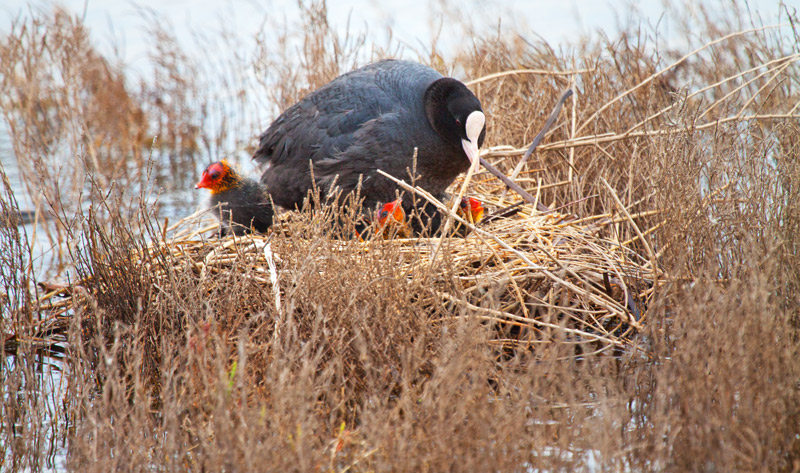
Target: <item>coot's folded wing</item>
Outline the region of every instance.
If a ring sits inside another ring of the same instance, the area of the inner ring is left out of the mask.
[[[285,111],[260,137],[259,146],[253,157],[260,164],[266,167],[281,166],[297,166],[300,171],[308,168],[308,160],[316,161],[336,154],[345,150],[353,144],[355,134],[365,123],[378,117],[384,113],[392,113],[400,104],[375,82],[375,70],[360,70],[340,77],[310,94],[305,98]]]

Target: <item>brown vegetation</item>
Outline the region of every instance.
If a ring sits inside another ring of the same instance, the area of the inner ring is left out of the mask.
[[[748,471],[800,471],[800,299],[800,163],[798,34],[794,28],[753,28],[733,13],[680,23],[701,42],[677,53],[660,51],[650,38],[632,28],[621,36],[582,42],[572,57],[512,35],[479,38],[447,66],[463,72],[490,117],[485,158],[509,175],[564,88],[573,87],[577,95],[516,180],[556,212],[544,216],[525,205],[517,215],[483,224],[465,238],[370,240],[336,238],[330,222],[344,222],[343,235],[353,234],[353,210],[284,213],[268,237],[210,238],[195,215],[169,228],[154,206],[153,181],[177,161],[191,183],[199,150],[243,148],[263,124],[253,123],[231,148],[225,131],[206,137],[209,105],[192,91],[209,78],[165,36],[154,58],[160,86],[142,84],[137,92],[90,45],[80,21],[60,13],[17,23],[0,45],[0,82],[8,92],[0,101],[27,190],[45,195],[44,208],[56,218],[48,232],[71,276],[63,286],[36,281],[28,235],[16,225],[19,209],[6,177],[0,201],[0,386],[0,469],[11,472],[50,469],[55,458],[74,471]],[[359,62],[364,41],[338,38],[327,25],[324,3],[304,9],[305,34],[299,66],[285,55],[292,31],[279,32],[275,52],[262,40],[257,67],[275,111]],[[483,201],[489,214],[519,201],[490,175],[479,172],[471,181],[469,193]],[[157,132],[166,138],[149,159],[146,145]],[[443,69],[434,45],[423,61]],[[46,375],[49,362],[60,368],[57,385]],[[236,97],[246,104],[247,86]],[[256,115],[241,104],[242,116]]]

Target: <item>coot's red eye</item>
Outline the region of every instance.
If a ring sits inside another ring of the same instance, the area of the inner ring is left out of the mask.
[[[456,124],[459,126],[461,126],[461,121],[458,119],[456,119]]]

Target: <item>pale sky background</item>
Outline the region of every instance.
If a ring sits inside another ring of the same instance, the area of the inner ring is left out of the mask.
[[[614,39],[619,25],[626,25],[631,18],[648,35],[657,25],[659,47],[667,46],[672,50],[686,51],[686,38],[670,32],[672,28],[664,0],[354,0],[345,1],[327,0],[329,24],[341,35],[346,31],[355,34],[366,32],[368,40],[382,47],[387,44],[388,29],[392,30],[394,40],[404,46],[400,56],[409,59],[418,59],[418,53],[427,52],[432,38],[438,33],[437,47],[445,60],[458,49],[458,43],[472,41],[460,26],[449,23],[455,18],[472,25],[483,38],[495,34],[498,30],[519,32],[524,38],[534,41],[540,37],[556,49],[567,48],[581,37],[601,30]],[[268,39],[274,39],[272,28],[287,25],[289,31],[298,31],[301,20],[298,0],[0,0],[0,37],[9,30],[13,22],[30,16],[32,11],[50,11],[55,3],[83,19],[95,48],[109,60],[119,55],[127,77],[134,84],[136,77],[151,81],[149,52],[153,51],[150,23],[143,10],[171,28],[183,51],[193,59],[206,59],[210,67],[224,63],[218,59],[235,53],[239,64],[249,64],[258,52],[256,34],[266,29]],[[746,0],[743,4],[765,25],[778,23],[782,0]],[[279,111],[265,107],[255,107],[259,116],[250,121],[256,129],[266,127]],[[725,12],[731,9],[731,0],[703,0],[704,5],[712,11]],[[676,0],[666,3],[682,5],[680,13],[692,13],[695,3],[690,0]],[[229,42],[219,41],[223,30],[235,37]],[[236,90],[223,89],[216,94],[235,94]],[[791,0],[792,9],[800,7],[800,0]],[[257,74],[253,68],[246,68],[246,74]],[[267,43],[270,52],[278,47]],[[360,64],[370,58],[360,58]]]
[[[531,37],[538,34],[556,48],[570,39],[600,29],[612,33],[619,22],[631,15],[653,25],[661,22],[660,31],[668,32],[668,20],[661,18],[665,9],[661,0],[598,1],[586,0],[371,0],[332,1],[328,3],[329,19],[335,28],[343,32],[349,17],[351,31],[362,31],[368,27],[369,36],[379,43],[385,42],[387,27],[391,27],[395,38],[412,47],[427,44],[440,22],[443,9],[461,12],[483,31],[495,31],[499,22],[504,26],[515,26],[520,31],[531,31]],[[191,51],[192,31],[218,31],[222,25],[244,40],[243,44],[252,44],[253,36],[265,22],[269,24],[292,23],[299,20],[297,0],[229,0],[213,1],[191,0],[62,0],[57,3],[82,16],[101,52],[110,52],[114,43],[119,46],[125,63],[134,67],[147,51],[148,43],[146,26],[138,8],[150,9],[173,25],[177,38]],[[25,14],[29,8],[42,8],[55,3],[50,0],[5,0],[0,7],[0,33],[7,31],[14,17]],[[765,24],[775,23],[780,6],[780,0],[749,0],[749,7],[763,16]],[[441,43],[446,47],[466,39],[453,37],[446,22],[442,27]],[[728,2],[719,1],[720,9],[729,6]],[[667,41],[678,41],[682,39],[666,37]]]

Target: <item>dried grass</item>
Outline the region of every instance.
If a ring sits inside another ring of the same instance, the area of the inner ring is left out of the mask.
[[[49,211],[59,215],[65,257],[78,276],[64,285],[35,281],[28,269],[32,260],[25,234],[10,224],[20,212],[8,184],[2,197],[2,471],[44,470],[59,451],[71,471],[800,471],[800,125],[795,29],[754,28],[727,14],[705,16],[684,25],[701,41],[689,53],[663,53],[639,30],[579,44],[573,57],[517,36],[479,37],[452,64],[472,80],[491,122],[483,157],[510,176],[562,91],[569,86],[577,92],[516,181],[554,211],[543,213],[522,205],[518,213],[477,225],[466,238],[344,239],[353,233],[355,212],[328,206],[319,212],[282,213],[271,235],[211,239],[205,215],[193,215],[170,227],[155,215],[147,185],[132,192],[108,184],[92,167],[77,172],[88,206],[76,206],[74,217],[54,211],[68,193],[54,194]],[[270,107],[283,108],[305,92],[357,64],[364,53],[358,39],[339,38],[328,29],[323,3],[305,9],[306,33],[300,69],[280,64],[286,47],[259,53],[259,70],[268,71]],[[7,121],[17,120],[19,160],[55,138],[19,102],[1,102]],[[518,197],[490,175],[477,172],[467,184],[492,214],[517,204]],[[62,349],[60,390],[46,384],[35,354]],[[173,131],[189,125],[195,97],[164,88],[186,107],[169,118]],[[174,83],[186,80],[176,62],[179,51],[158,53]],[[136,161],[143,182],[152,182],[150,164],[158,173],[159,159]],[[33,40],[17,42],[19,58],[30,55]],[[175,142],[195,143],[199,136],[175,132]],[[29,30],[14,30],[5,45]],[[87,82],[64,83],[65,92]],[[83,164],[92,153],[77,149]]]

